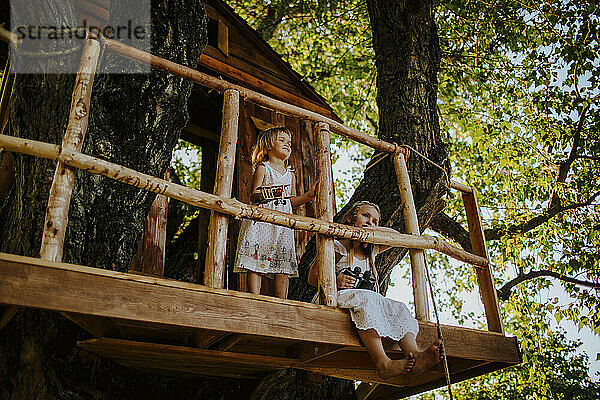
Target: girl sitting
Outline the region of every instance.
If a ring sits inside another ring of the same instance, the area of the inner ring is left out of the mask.
[[[354,270],[358,267],[362,277],[367,270],[375,279],[374,289],[378,291],[377,273],[373,258],[379,253],[390,248],[386,246],[375,245],[345,239],[334,241],[338,296],[337,301],[338,307],[350,309],[351,316],[360,337],[375,365],[379,376],[384,380],[403,374],[418,374],[440,362],[443,349],[441,341],[437,340],[424,351],[419,351],[416,342],[419,326],[416,319],[412,316],[406,305],[398,301],[384,297],[375,291],[366,289],[354,289],[356,282]],[[343,219],[351,225],[362,228],[393,232],[397,232],[390,228],[377,226],[380,218],[379,207],[373,203],[362,201],[353,204]],[[398,342],[405,356],[405,359],[393,360],[388,357],[383,347],[381,337],[388,337]],[[308,283],[315,287],[318,283],[318,271],[314,264],[309,271]]]
[[[259,295],[263,276],[275,277],[275,295],[280,298],[287,298],[289,277],[298,277],[298,269],[295,248],[294,231],[289,228],[268,223],[249,220],[244,220],[241,225],[236,259],[233,272],[247,272],[247,281],[249,292]],[[296,196],[296,180],[292,169],[286,163],[291,154],[291,133],[285,127],[275,127],[263,131],[258,138],[252,154],[252,160],[254,171],[250,200],[261,207],[292,214],[292,208],[302,205],[314,198],[315,187],[300,196]]]

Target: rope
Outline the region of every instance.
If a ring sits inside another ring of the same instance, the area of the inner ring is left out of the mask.
[[[419,156],[427,162],[441,170],[443,172],[446,182],[446,186],[449,190],[450,186],[450,178],[446,169],[441,166],[428,158],[428,157],[424,155],[409,145],[398,145],[394,143],[396,146],[401,147],[407,149],[411,151]]]
[[[436,320],[436,327],[439,341],[442,341],[443,346],[443,338],[439,318],[433,290],[432,281],[430,277],[429,270],[424,257],[424,265],[427,278],[429,285],[430,293],[435,316]],[[453,400],[453,398],[451,386],[451,382],[448,364],[447,360],[446,351],[443,351],[443,362],[448,393],[449,393],[449,399]]]

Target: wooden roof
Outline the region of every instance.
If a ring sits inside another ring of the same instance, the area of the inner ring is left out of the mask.
[[[228,5],[223,0],[204,0],[208,17],[215,20],[228,31],[228,48],[227,54],[215,47],[207,45],[197,67],[216,76],[221,76],[230,81],[286,102],[321,114],[341,122],[325,99],[277,53],[255,30]],[[82,19],[88,19],[88,25],[101,25],[106,23],[109,17],[110,0],[75,0],[75,6]],[[3,67],[8,56],[8,44],[0,40],[0,63]],[[9,27],[10,18],[8,6],[0,7],[0,22],[5,22]]]
[[[439,366],[417,376],[403,376],[381,382],[365,349],[361,344],[347,311],[324,306],[208,287],[171,280],[117,272],[0,253],[0,304],[58,311],[90,332],[95,338],[79,342],[80,347],[116,361],[125,366],[148,372],[169,375],[192,375],[233,377],[243,379],[260,379],[266,372],[286,368],[298,368],[321,374],[379,384],[361,389],[361,393],[368,390],[371,398],[389,399],[402,397],[445,385],[444,374]],[[497,333],[443,325],[446,353],[448,357],[453,382],[517,364],[521,361],[516,339]],[[417,340],[420,347],[430,343],[436,338],[435,324],[421,323]],[[387,342],[386,347],[391,357],[401,357],[401,350],[395,342]]]

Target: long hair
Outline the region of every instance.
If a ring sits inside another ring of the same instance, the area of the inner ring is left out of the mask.
[[[292,138],[291,132],[286,128],[282,126],[278,126],[267,129],[260,133],[257,139],[257,142],[253,149],[252,154],[252,164],[254,171],[260,163],[268,160],[268,153],[274,146],[276,140],[279,133],[284,133],[288,135]]]
[[[367,201],[358,201],[353,203],[343,216],[342,221],[353,226],[357,219],[358,213],[361,207],[365,205],[371,206],[376,209],[379,214],[381,215],[380,209],[378,205],[374,203]],[[369,244],[366,248],[367,256],[370,267],[371,272],[376,282],[375,287],[375,291],[379,293],[381,292],[380,284],[377,270],[375,264],[375,255],[373,251],[373,245]],[[350,242],[351,247],[353,242]]]

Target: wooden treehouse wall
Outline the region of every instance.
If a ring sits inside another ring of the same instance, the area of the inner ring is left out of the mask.
[[[296,176],[296,191],[299,195],[310,189],[315,184],[315,172],[312,124],[294,117],[290,117],[241,100],[238,143],[236,157],[236,166],[234,178],[233,196],[242,202],[249,203],[252,181],[251,151],[256,141],[256,137],[259,132],[250,117],[254,117],[272,125],[284,126],[292,132],[292,153],[290,159],[290,164]],[[228,254],[228,271],[232,270],[236,249],[240,221],[230,219]],[[309,237],[305,231],[295,231],[297,256],[299,260],[304,252]],[[312,202],[295,209],[295,214],[316,217]],[[245,289],[242,284],[239,289]],[[234,283],[230,280],[230,286]]]

